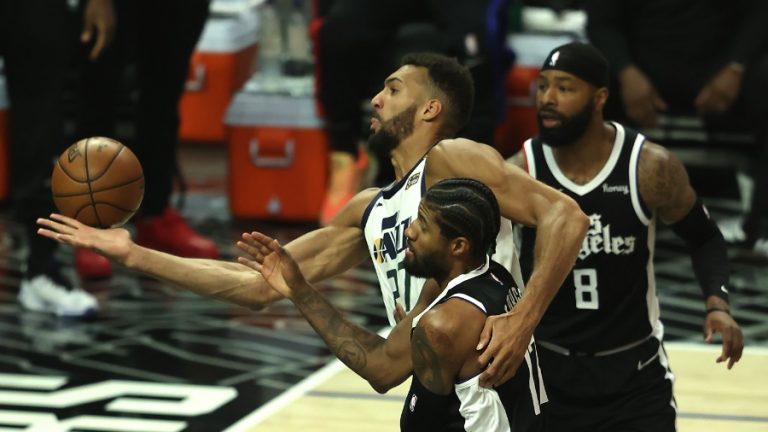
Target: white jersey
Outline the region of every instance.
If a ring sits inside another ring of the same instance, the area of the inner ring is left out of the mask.
[[[407,312],[417,303],[425,279],[408,275],[405,269],[405,257],[406,245],[405,230],[417,217],[419,204],[426,191],[426,170],[427,156],[425,156],[409,173],[381,190],[369,204],[364,213],[361,223],[377,275],[390,324],[395,325],[394,313],[396,302],[400,303]],[[492,258],[503,265],[513,276],[517,286],[524,287],[517,253],[514,245],[512,225],[509,220],[502,218],[495,253]]]

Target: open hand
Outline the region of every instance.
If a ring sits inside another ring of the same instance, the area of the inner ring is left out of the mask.
[[[117,262],[124,265],[133,244],[128,231],[122,228],[101,229],[88,226],[72,218],[55,213],[50,215],[50,219],[44,218],[37,219],[37,223],[43,227],[38,229],[38,234],[52,239],[64,244],[91,249]]]
[[[502,384],[514,376],[526,353],[531,342],[532,330],[526,331],[521,314],[512,311],[502,315],[488,317],[481,335],[477,350],[484,350],[477,360],[481,367],[489,366],[480,375],[480,385],[484,387],[494,387]]]
[[[239,257],[237,261],[259,272],[274,290],[289,298],[293,298],[294,289],[306,283],[305,279],[297,263],[285,249],[274,239],[259,232],[255,232],[242,234],[242,239],[236,246],[252,258]]]
[[[719,363],[728,360],[728,369],[732,368],[734,364],[740,360],[744,347],[742,331],[739,326],[732,317],[728,313],[721,311],[715,311],[708,314],[705,319],[704,326],[704,337],[706,343],[711,343],[715,332],[722,334],[722,350],[721,355],[715,360]]]

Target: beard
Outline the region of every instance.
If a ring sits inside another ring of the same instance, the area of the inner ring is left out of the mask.
[[[373,116],[380,122],[379,130],[375,132],[370,136],[368,141],[369,147],[378,157],[389,158],[392,151],[399,145],[401,141],[410,136],[414,130],[414,117],[417,110],[416,103],[412,105],[390,119],[384,121],[374,112]]]
[[[550,110],[545,107],[538,110],[537,114],[537,118],[539,129],[539,136],[543,142],[553,147],[564,147],[575,143],[586,131],[592,118],[594,108],[594,104],[591,100],[581,111],[570,117],[567,117],[553,110]],[[543,126],[542,113],[543,112],[560,120],[560,125],[553,127],[547,127]]]
[[[422,278],[434,278],[440,280],[448,274],[448,269],[447,271],[437,255],[438,254],[425,252],[420,257],[414,253],[413,258],[405,260],[405,269],[408,273],[410,275]]]

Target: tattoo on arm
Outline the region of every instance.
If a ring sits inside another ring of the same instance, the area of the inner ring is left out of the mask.
[[[428,389],[439,394],[448,394],[451,390],[451,384],[445,381],[439,357],[431,345],[426,333],[422,327],[418,326],[413,329],[411,342],[412,352],[412,359],[414,371],[418,376],[424,386]]]
[[[355,372],[361,375],[368,364],[368,356],[386,341],[382,337],[343,318],[340,312],[336,309],[321,295],[314,288],[310,288],[303,290],[295,297],[294,302],[312,326],[338,358]]]

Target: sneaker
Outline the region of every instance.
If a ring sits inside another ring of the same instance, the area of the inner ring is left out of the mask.
[[[201,258],[216,259],[220,257],[219,249],[213,241],[200,235],[191,228],[179,213],[168,207],[163,214],[157,217],[145,218],[136,222],[137,236],[137,243],[150,248],[170,253],[179,256],[194,258]]]
[[[112,269],[111,262],[105,257],[89,249],[81,248],[75,248],[74,254],[75,256],[75,267],[79,276],[84,279],[102,279],[112,277]]]
[[[90,294],[81,289],[69,289],[48,275],[39,275],[29,279],[22,280],[19,295],[19,300],[23,307],[29,310],[50,313],[63,317],[81,317],[95,314],[98,309],[98,304],[95,298]]]
[[[358,157],[356,161],[348,154],[341,152],[334,152],[331,156],[331,174],[326,195],[322,204],[319,222],[320,226],[327,226],[336,215],[354,196],[361,188],[361,183],[369,164],[367,153],[361,147],[358,153]]]

